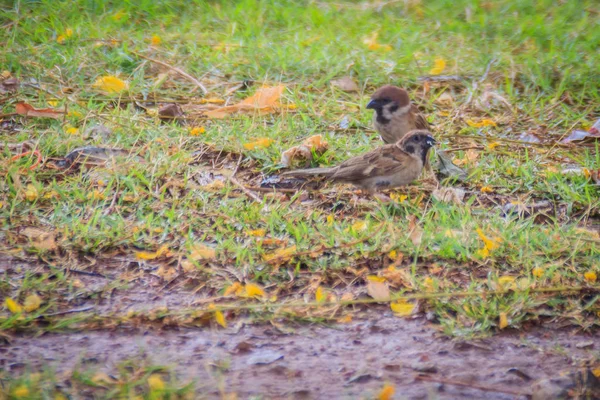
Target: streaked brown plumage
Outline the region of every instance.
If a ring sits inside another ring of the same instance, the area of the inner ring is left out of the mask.
[[[388,144],[361,155],[349,159],[337,166],[328,168],[303,169],[286,172],[282,176],[310,176],[317,175],[322,176],[329,180],[350,183],[360,188],[371,192],[377,190],[407,185],[419,177],[425,163],[428,151],[436,142],[429,131],[423,130],[418,130],[409,133],[400,140],[393,144]]]
[[[385,143],[394,143],[401,139],[409,132],[413,130],[429,130],[429,124],[424,116],[415,105],[411,103],[409,96],[406,90],[392,85],[385,85],[377,90],[372,96],[367,108],[375,111],[373,118],[373,122],[376,129]]]

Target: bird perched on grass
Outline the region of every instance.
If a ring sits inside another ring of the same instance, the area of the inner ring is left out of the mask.
[[[377,90],[371,97],[370,101],[367,105],[367,109],[373,109],[375,112],[373,116],[373,120],[374,126],[384,142],[388,144],[395,143],[402,138],[409,132],[413,130],[429,130],[429,124],[424,116],[411,101],[406,90],[392,85],[385,85]]]
[[[382,146],[364,154],[353,157],[334,167],[324,168],[303,169],[285,172],[282,176],[294,176],[298,177],[315,176],[322,176],[331,181],[349,183],[371,193],[377,190],[407,185],[419,177],[427,158],[428,151],[436,142],[428,130],[416,130],[406,134],[403,138],[395,143]]]

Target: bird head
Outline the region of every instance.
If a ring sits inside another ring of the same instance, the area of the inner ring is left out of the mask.
[[[377,90],[371,97],[371,99],[367,105],[367,109],[374,109],[378,116],[383,116],[388,119],[395,113],[401,110],[404,112],[408,111],[410,106],[410,99],[406,90],[392,85],[385,85]]]
[[[430,132],[426,130],[413,130],[397,142],[397,146],[406,152],[410,154],[414,154],[423,156],[427,154],[428,150],[436,144],[435,140]]]

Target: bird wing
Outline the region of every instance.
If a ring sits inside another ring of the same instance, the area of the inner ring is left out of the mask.
[[[407,168],[411,162],[415,162],[412,156],[403,151],[395,145],[386,145],[372,151],[350,159],[339,165],[337,170],[331,177],[334,179],[349,182],[357,181],[380,176],[387,176],[398,173],[400,171]]]
[[[421,113],[416,105],[412,104],[411,110],[413,115],[415,116],[415,122],[414,120],[415,129],[420,130],[430,130],[430,127],[428,122],[423,114]]]

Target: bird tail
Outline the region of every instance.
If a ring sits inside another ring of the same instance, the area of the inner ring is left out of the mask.
[[[280,175],[284,176],[298,177],[319,175],[324,176],[331,176],[335,172],[336,168],[312,168],[308,169],[301,169],[289,171],[285,172]]]

